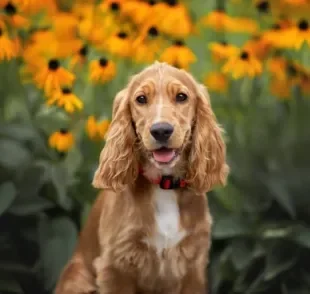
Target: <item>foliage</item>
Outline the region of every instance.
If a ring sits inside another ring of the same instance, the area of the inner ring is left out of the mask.
[[[157,59],[189,71],[209,88],[215,113],[225,129],[231,173],[227,187],[213,191],[208,197],[214,221],[213,242],[209,275],[211,292],[215,294],[228,293],[264,293],[299,294],[308,293],[310,288],[309,251],[310,247],[309,178],[310,163],[307,154],[310,146],[308,122],[310,83],[310,32],[309,21],[310,3],[306,0],[282,0],[178,1],[106,0],[102,1],[0,0],[0,7],[0,190],[0,293],[51,293],[62,268],[72,253],[78,235],[97,192],[90,185],[109,122],[113,97],[124,86],[131,75]]]

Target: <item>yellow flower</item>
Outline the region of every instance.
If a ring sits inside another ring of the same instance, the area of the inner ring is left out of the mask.
[[[90,139],[95,140],[103,140],[108,129],[110,124],[109,120],[103,120],[99,122],[96,121],[94,116],[90,116],[87,121],[86,126],[86,131]]]
[[[214,42],[209,44],[209,48],[211,52],[212,56],[212,59],[215,61],[220,61],[225,60],[230,57],[238,53],[239,52],[239,48],[236,48],[238,47],[225,43],[227,42],[215,43]]]
[[[254,36],[254,37],[246,42],[243,47],[246,51],[250,52],[256,56],[256,57],[261,60],[266,58],[265,57],[269,54],[271,47],[271,45],[267,42],[260,36]]]
[[[90,75],[89,77],[90,81],[94,82],[105,83],[112,80],[115,77],[116,73],[116,66],[114,62],[105,58],[100,58],[99,60],[95,60],[90,63]]]
[[[230,18],[226,31],[230,32],[234,32],[238,33],[239,32],[243,32],[252,34],[256,33],[259,29],[257,23],[253,20],[248,18],[234,17],[235,18]]]
[[[206,77],[204,80],[204,84],[206,85],[209,90],[216,92],[225,93],[227,90],[228,86],[228,82],[227,78],[223,73],[217,72],[210,72]]]
[[[286,73],[288,64],[286,59],[280,56],[275,56],[277,57],[270,58],[267,62],[267,68],[268,70],[272,75],[274,77],[278,80],[282,80],[286,79],[287,75]]]
[[[132,0],[130,1],[123,1],[120,6],[121,6],[121,14],[125,16],[130,18],[136,25],[141,26],[149,21],[154,19],[155,13],[154,11],[155,1],[144,2],[142,1],[137,0]]]
[[[176,67],[183,69],[188,70],[190,65],[196,61],[196,57],[192,51],[191,49],[186,46],[185,45],[183,41],[179,40],[175,41],[173,45],[165,49],[160,58],[161,61],[166,62]]]
[[[224,11],[220,10],[216,10],[209,13],[209,14],[202,19],[202,22],[205,26],[210,27],[215,30],[217,31],[221,31],[226,30],[230,22],[230,18]]]
[[[74,70],[76,68],[85,64],[87,60],[88,48],[88,46],[86,45],[84,45],[72,56],[70,61],[69,68],[70,70]]]
[[[11,26],[15,28],[26,28],[30,25],[30,21],[26,18],[18,13],[18,8],[14,3],[14,1],[12,1],[2,0],[0,3],[0,7],[3,8],[4,15],[2,15],[4,21],[8,23]]]
[[[50,147],[54,148],[55,149],[60,152],[66,152],[70,149],[71,149],[74,143],[74,137],[72,133],[65,129],[61,129],[58,131],[53,133],[49,138],[48,142]]]
[[[223,67],[223,72],[226,73],[231,73],[232,77],[235,79],[241,78],[246,76],[251,77],[257,76],[258,75],[262,73],[262,65],[260,61],[252,54],[246,51],[242,50],[239,54],[234,56],[230,57]]]
[[[310,25],[308,21],[304,19],[299,21],[297,25],[288,30],[288,35],[291,46],[298,50],[301,48],[304,43],[306,43],[310,48]]]
[[[132,41],[131,39],[126,32],[121,31],[121,32],[111,36],[104,45],[109,52],[116,55],[123,57],[128,57],[131,55],[132,51],[131,46],[132,48]]]
[[[272,79],[270,85],[270,90],[273,95],[280,99],[284,99],[285,100],[290,98],[291,85],[289,81],[288,80],[284,80]]]
[[[5,33],[1,27],[0,28],[0,61],[3,60],[9,60],[18,56],[19,54],[20,49],[19,40],[16,38],[12,40],[8,38],[7,34]]]
[[[158,28],[162,32],[171,36],[179,38],[185,38],[191,33],[193,29],[193,25],[187,10],[185,6],[176,0],[166,0],[163,2],[159,2],[154,6],[153,11],[153,17],[156,17],[154,23]]]
[[[301,79],[300,83],[300,87],[303,95],[309,95],[310,93],[310,75],[304,75]]]
[[[37,87],[44,90],[46,95],[48,96],[52,95],[55,90],[59,90],[63,86],[71,86],[74,80],[75,80],[75,76],[60,65],[59,60],[55,59],[51,59],[39,72],[34,75],[34,81]]]
[[[67,88],[62,88],[62,89],[56,92],[50,97],[49,97],[47,101],[47,105],[57,105],[58,107],[62,107],[66,110],[65,111],[69,113],[73,113],[74,111],[81,110],[83,107],[83,103],[77,96],[73,94],[71,89]]]

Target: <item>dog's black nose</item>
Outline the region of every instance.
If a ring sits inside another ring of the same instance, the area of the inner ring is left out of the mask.
[[[167,141],[171,136],[174,130],[174,128],[171,124],[163,122],[159,123],[156,123],[151,126],[150,131],[152,136],[158,141],[163,143]]]

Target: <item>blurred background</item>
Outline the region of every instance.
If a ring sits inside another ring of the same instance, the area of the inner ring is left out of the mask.
[[[209,294],[257,293],[266,294],[310,294],[310,288],[310,93],[310,0],[304,0],[164,0],[103,0],[99,1],[67,0],[0,0],[0,246],[0,293],[48,294],[52,292],[61,270],[71,255],[79,233],[98,192],[90,186],[111,117],[111,106],[115,94],[125,86],[129,77],[155,60],[160,60],[189,71],[209,88],[214,112],[225,129],[229,163],[231,170],[228,186],[212,191],[208,196],[214,221],[211,259],[208,274],[210,281]]]

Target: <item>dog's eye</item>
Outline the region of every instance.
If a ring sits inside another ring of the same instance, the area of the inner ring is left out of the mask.
[[[146,104],[147,102],[147,97],[144,95],[139,95],[136,99],[137,102],[141,104]]]
[[[176,96],[176,101],[178,102],[182,102],[188,99],[188,96],[186,94],[182,93],[178,93]]]

